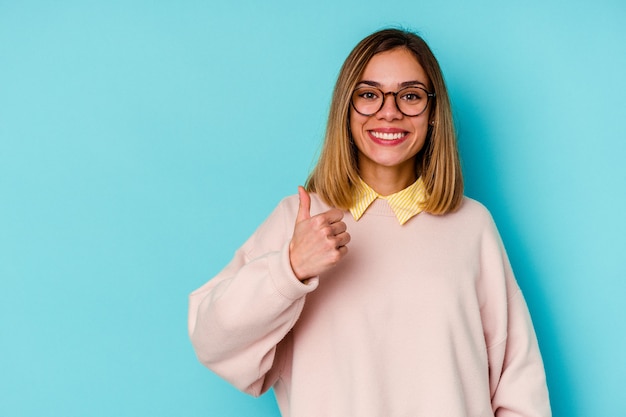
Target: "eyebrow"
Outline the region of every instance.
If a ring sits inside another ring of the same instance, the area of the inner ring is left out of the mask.
[[[403,88],[414,85],[420,85],[426,87],[426,85],[422,82],[417,80],[413,80],[411,81],[406,81],[399,84],[399,88]],[[375,81],[363,80],[358,83],[358,85],[363,84],[364,84],[380,88],[381,84]]]

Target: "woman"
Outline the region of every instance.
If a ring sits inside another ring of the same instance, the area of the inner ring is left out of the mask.
[[[481,204],[463,197],[462,177],[448,96],[439,65],[424,40],[412,33],[393,29],[379,31],[362,40],[349,55],[340,72],[332,100],[326,136],[320,159],[304,188],[298,188],[298,196],[287,197],[236,254],[225,270],[190,295],[189,332],[198,356],[204,364],[242,390],[256,397],[273,386],[282,415],[291,417],[404,416],[550,416],[550,409],[543,365],[525,302],[513,275],[491,216]]]

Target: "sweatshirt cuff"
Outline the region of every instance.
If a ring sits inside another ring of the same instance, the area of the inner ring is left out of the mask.
[[[273,257],[269,264],[269,270],[272,281],[277,291],[287,298],[293,300],[299,299],[309,293],[316,289],[319,283],[319,277],[314,277],[307,280],[306,283],[301,282],[295,275],[292,269],[289,257],[289,243],[287,242],[281,250],[278,257]]]

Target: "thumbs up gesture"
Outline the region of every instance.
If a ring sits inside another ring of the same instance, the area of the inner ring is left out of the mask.
[[[298,187],[300,202],[293,234],[289,247],[290,263],[297,278],[302,281],[319,275],[335,265],[344,257],[348,250],[346,246],[350,239],[346,225],[343,221],[343,211],[334,208],[314,216],[310,216],[310,196],[303,187]]]

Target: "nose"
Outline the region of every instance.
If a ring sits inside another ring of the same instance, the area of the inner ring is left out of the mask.
[[[377,118],[384,120],[390,121],[402,118],[403,115],[400,111],[395,100],[395,92],[387,92],[389,93],[384,93],[383,104],[380,110],[376,114]]]

